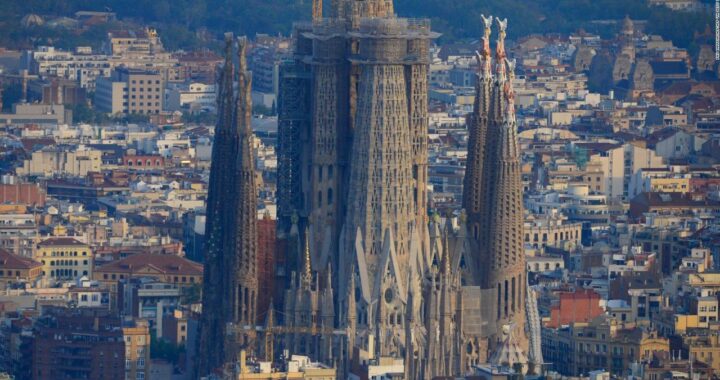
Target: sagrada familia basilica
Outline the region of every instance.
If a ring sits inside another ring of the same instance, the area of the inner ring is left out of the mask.
[[[253,263],[256,244],[251,145],[248,141],[251,78],[245,67],[244,40],[240,39],[239,70],[234,70],[233,38],[227,37],[227,58],[220,82],[220,120],[216,131],[208,210],[208,248],[201,328],[199,371],[205,373],[234,358],[241,348],[267,358],[282,349],[336,366],[339,378],[346,378],[376,358],[402,359],[406,380],[470,374],[475,366],[488,363],[507,366],[524,373],[537,371],[541,363],[539,318],[533,292],[527,285],[523,240],[523,199],[513,93],[514,63],[505,52],[506,20],[483,18],[482,46],[477,55],[477,80],[474,109],[468,119],[469,141],[462,209],[453,215],[440,215],[427,211],[427,161],[429,45],[437,35],[430,30],[429,21],[395,17],[392,0],[333,0],[326,18],[319,0],[314,1],[312,22],[294,25],[294,57],[280,69],[279,121],[278,240],[285,251],[287,274],[284,294],[272,302],[269,310],[257,310],[257,271]],[[491,45],[493,28],[498,36]]]

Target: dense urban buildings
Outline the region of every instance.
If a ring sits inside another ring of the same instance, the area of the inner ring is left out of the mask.
[[[435,1],[347,0],[244,4],[212,8],[203,0],[187,5],[157,0],[150,9],[110,6],[111,0],[80,6],[69,0],[35,14],[35,5],[14,2],[0,11],[0,379],[422,379],[714,379],[720,370],[720,226],[720,87],[711,1],[697,0],[578,4],[491,2],[475,6]],[[225,29],[250,35],[239,39],[222,33]]]

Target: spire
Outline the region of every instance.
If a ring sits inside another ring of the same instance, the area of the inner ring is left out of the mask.
[[[626,36],[632,36],[634,33],[634,24],[632,20],[627,13],[625,17],[623,20],[621,33]]]
[[[451,252],[450,248],[449,237],[453,230],[452,223],[451,214],[446,219],[445,230],[443,234],[443,248],[442,269],[442,273],[445,280],[448,280],[450,276],[450,266],[451,260],[450,256]]]
[[[505,83],[504,88],[504,93],[506,100],[507,104],[505,110],[506,123],[508,123],[511,128],[515,128],[515,105],[514,101],[515,95],[512,82],[515,77],[515,73],[514,72],[516,64],[516,59],[510,60],[509,61],[506,57],[505,62],[507,66],[508,79]]]
[[[312,3],[312,20],[313,22],[317,22],[321,20],[323,15],[322,16],[323,6],[323,1],[321,0],[313,0]]]
[[[304,267],[302,277],[301,275],[302,286],[307,289],[311,288],[312,282],[312,276],[311,263],[309,235],[309,228],[306,228],[304,250],[304,256],[303,261]]]
[[[355,273],[354,266],[352,266],[348,283],[346,299],[347,299],[347,321],[348,325],[354,324],[356,317],[356,305],[355,294],[356,290],[355,279]]]
[[[238,132],[242,135],[244,140],[252,134],[251,129],[252,103],[251,95],[252,79],[250,73],[247,69],[246,50],[248,42],[246,36],[237,38],[238,46],[238,81],[237,112],[236,119]],[[240,149],[244,151],[245,146]]]
[[[206,235],[208,239],[205,268],[206,278],[203,293],[205,309],[214,311],[203,315],[201,322],[201,351],[198,370],[204,375],[221,364],[226,355],[238,351],[238,341],[226,341],[220,334],[227,323],[244,325],[257,323],[257,202],[254,165],[250,127],[251,105],[250,101],[251,81],[247,74],[245,56],[246,39],[238,39],[240,64],[237,71],[234,66],[233,48],[234,36],[229,32],[225,36],[225,62],[218,79],[218,118],[212,155],[212,165],[208,191]],[[234,82],[238,75],[238,95],[234,90]],[[242,333],[246,338],[252,333]]]
[[[499,35],[497,40],[496,51],[496,63],[498,80],[500,81],[505,79],[505,60],[506,56],[505,46],[505,42],[507,23],[507,19],[501,20],[497,17],[496,20],[499,30]]]
[[[327,266],[326,285],[326,290],[332,290],[332,267],[329,261]]]
[[[491,55],[490,42],[491,30],[493,18],[492,16],[487,17],[487,19],[484,15],[480,15],[484,25],[484,30],[482,40],[482,48],[480,52],[476,52],[478,63],[478,74],[480,74],[481,78],[489,78],[491,75]]]
[[[233,37],[232,33],[225,33],[225,45],[224,52],[225,60],[223,68],[218,79],[219,85],[219,93],[217,98],[218,104],[218,132],[225,132],[231,129],[233,108],[232,106],[233,98],[233,89],[234,67],[232,56],[233,42]]]
[[[243,323],[256,323],[257,275],[257,189],[255,177],[255,165],[252,141],[252,132],[250,128],[251,118],[251,90],[252,82],[247,70],[246,53],[247,38],[240,36],[237,40],[238,46],[238,68],[237,75],[238,85],[235,112],[235,146],[236,152],[235,175],[236,208],[234,217],[236,225],[233,238],[235,247],[235,261],[233,267],[228,268],[237,279],[240,289],[247,295],[237,296],[240,307],[235,309],[239,319]]]

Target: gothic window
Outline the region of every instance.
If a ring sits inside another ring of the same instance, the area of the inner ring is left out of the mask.
[[[332,188],[329,188],[327,192],[327,203],[328,205],[332,205],[333,203],[333,192]]]
[[[322,191],[318,191],[317,197],[318,207],[321,207],[322,205]]]
[[[515,312],[516,308],[516,279],[514,276],[512,279],[512,311]]]
[[[508,282],[506,279],[504,282],[504,298],[503,302],[504,308],[504,314],[506,318],[508,315],[508,307],[509,293],[509,289]]]
[[[394,297],[394,293],[391,287],[385,290],[384,296],[386,303],[390,303],[393,301]]]
[[[501,316],[501,302],[502,292],[502,288],[500,283],[498,283],[497,286],[497,318],[499,319]]]

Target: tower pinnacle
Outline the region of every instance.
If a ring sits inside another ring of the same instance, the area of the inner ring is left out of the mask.
[[[311,288],[312,281],[311,258],[310,252],[310,248],[309,227],[305,234],[304,254],[303,261],[304,266],[303,268],[303,272],[301,276],[302,286],[307,289]]]
[[[316,22],[321,20],[323,16],[323,1],[321,0],[313,0],[312,5],[312,22]]]

